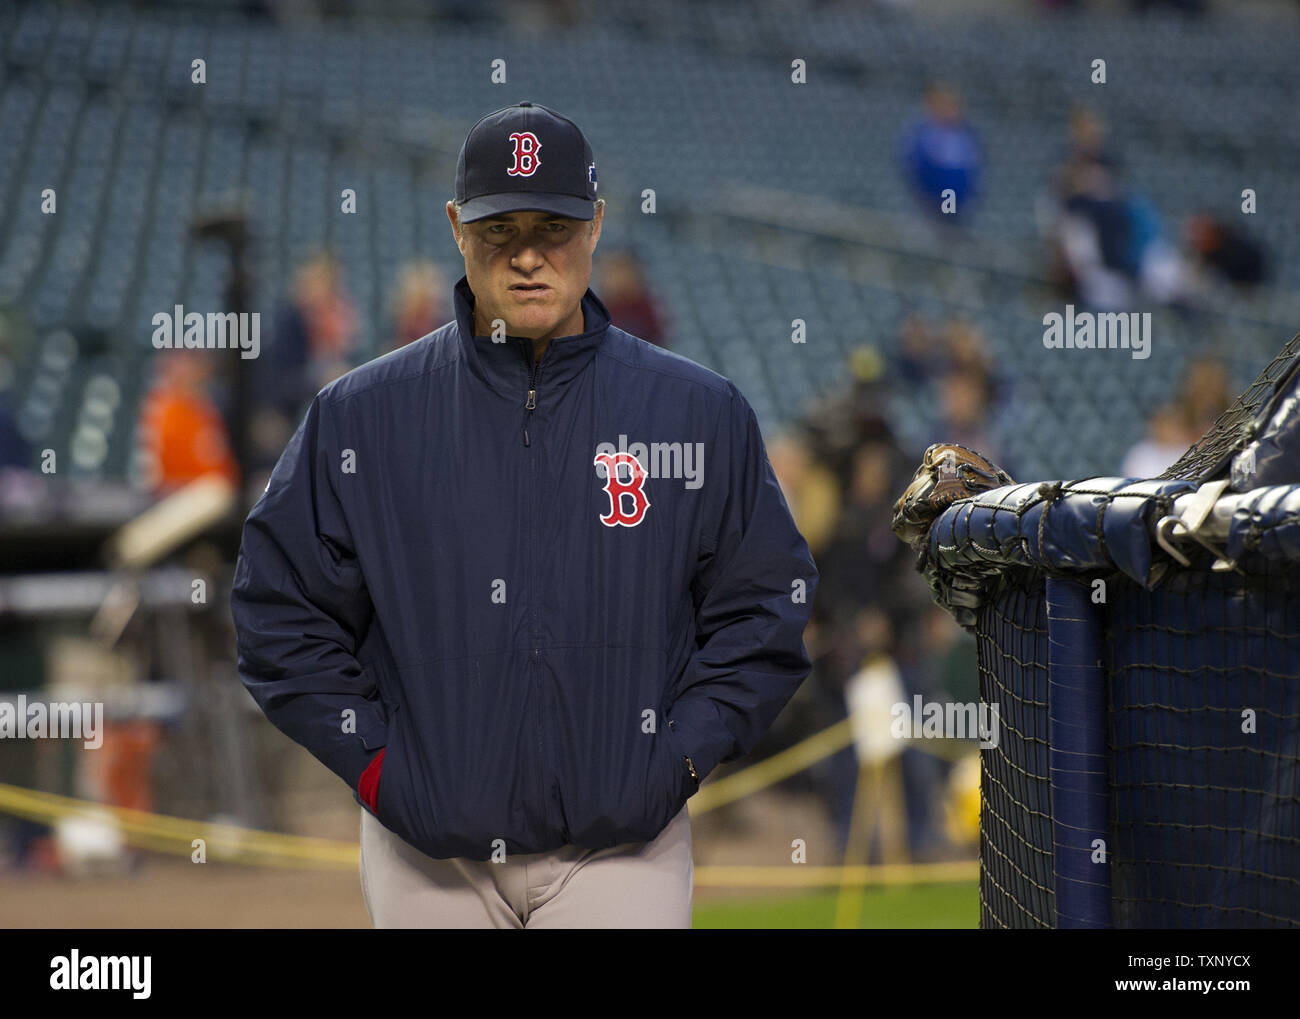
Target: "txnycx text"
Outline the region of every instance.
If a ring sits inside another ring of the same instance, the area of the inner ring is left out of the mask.
[[[151,956],[82,956],[78,949],[72,949],[68,956],[55,956],[51,961],[50,987],[55,990],[130,990],[134,999],[148,999],[151,993]]]
[[[1250,955],[1200,955],[1194,956],[1178,955],[1173,957],[1152,957],[1130,956],[1127,963],[1131,967],[1141,967],[1159,970],[1169,966],[1182,967],[1197,965],[1203,967],[1250,967]]]

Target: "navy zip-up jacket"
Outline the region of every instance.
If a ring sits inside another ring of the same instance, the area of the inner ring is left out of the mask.
[[[810,670],[802,638],[819,574],[775,480],[752,408],[730,380],[620,330],[590,288],[583,299],[585,333],[552,340],[535,367],[530,340],[473,336],[473,295],[463,277],[455,287],[456,320],[333,381],[316,395],[245,523],[232,594],[240,678],[270,720],[356,790],[361,775],[383,747],[374,816],[429,857],[487,859],[500,844],[513,854],[651,840],[697,789],[686,757],[701,780],[720,763],[737,760],[756,745]]]

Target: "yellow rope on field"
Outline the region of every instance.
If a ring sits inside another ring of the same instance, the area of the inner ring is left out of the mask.
[[[126,842],[137,847],[190,857],[195,851],[194,840],[203,839],[206,858],[211,861],[290,866],[313,864],[329,868],[357,868],[360,848],[353,843],[250,829],[235,825],[184,819],[0,784],[0,810],[38,822],[51,823],[70,817],[112,817]]]
[[[840,751],[852,743],[850,721],[845,719],[787,749],[731,775],[707,784],[690,799],[691,815],[704,813],[759,791],[783,780]]]
[[[112,816],[124,841],[135,847],[189,857],[195,852],[194,840],[202,839],[207,860],[242,864],[320,869],[357,869],[360,847],[355,843],[251,829],[235,825],[187,819],[98,803],[0,783],[0,811],[48,825],[72,816]],[[690,815],[697,816],[763,790],[852,745],[850,722],[847,718],[785,750],[733,774],[706,784],[689,802]],[[949,865],[903,865],[905,872],[883,866],[702,867],[696,870],[697,883],[729,885],[741,874],[752,874],[754,882],[791,886],[814,884],[841,885],[910,882],[919,878],[881,877],[888,874],[938,874],[930,869]],[[965,880],[972,871],[963,863],[959,878],[928,877],[923,880]],[[926,742],[946,743],[951,741],[899,741],[923,749]],[[960,752],[973,752],[963,745]]]

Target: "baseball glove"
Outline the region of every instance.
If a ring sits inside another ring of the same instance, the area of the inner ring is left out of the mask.
[[[892,529],[900,539],[918,551],[927,538],[931,524],[953,502],[991,489],[1015,483],[1007,473],[991,461],[974,450],[955,443],[935,443],[928,447],[912,481],[893,507]]]
[[[892,527],[896,535],[918,553],[916,568],[926,579],[936,600],[965,628],[974,629],[981,601],[982,585],[977,578],[960,576],[939,576],[935,570],[928,568],[928,536],[931,525],[952,502],[998,487],[1014,484],[1013,479],[993,462],[970,448],[954,443],[935,443],[927,449],[912,481],[893,507]]]

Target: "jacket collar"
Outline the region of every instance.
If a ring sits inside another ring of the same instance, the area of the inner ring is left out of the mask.
[[[503,395],[524,399],[528,388],[529,374],[529,345],[526,339],[508,334],[505,342],[497,343],[486,337],[474,337],[474,298],[466,277],[462,276],[453,289],[458,334],[463,356],[471,372]],[[565,382],[576,376],[592,358],[604,339],[610,320],[608,310],[589,287],[582,298],[585,331],[580,334],[554,338],[549,343],[538,368],[537,379],[544,386]]]

